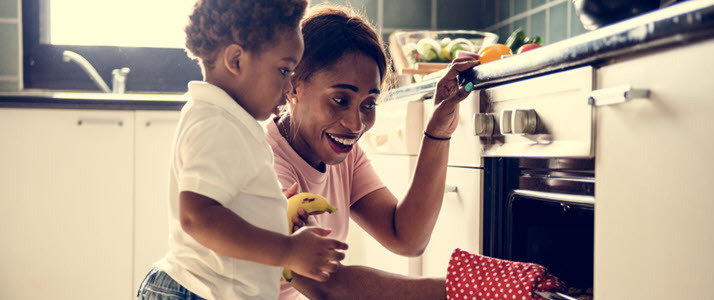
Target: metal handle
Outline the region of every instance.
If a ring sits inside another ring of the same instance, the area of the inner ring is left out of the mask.
[[[78,127],[86,124],[87,125],[113,125],[115,124],[119,126],[123,126],[123,120],[119,119],[111,119],[89,118],[80,118],[77,122]]]
[[[458,187],[456,186],[450,185],[446,185],[444,190],[444,194],[451,193],[456,193],[458,191]]]
[[[146,127],[150,127],[152,124],[163,123],[171,123],[179,121],[176,119],[149,119],[151,120],[146,120],[145,125]]]
[[[592,91],[590,96],[588,99],[589,104],[597,106],[602,106],[620,104],[630,100],[639,99],[649,99],[650,95],[650,91],[647,89],[637,89],[628,84],[618,86],[602,89]]]

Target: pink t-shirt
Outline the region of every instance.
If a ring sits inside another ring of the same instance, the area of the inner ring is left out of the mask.
[[[344,242],[347,238],[350,214],[350,206],[366,195],[384,186],[362,149],[356,144],[342,163],[335,165],[327,165],[325,173],[315,169],[302,159],[282,136],[274,122],[270,121],[267,126],[267,140],[274,153],[274,167],[279,180],[285,190],[295,182],[299,184],[298,192],[309,192],[321,195],[326,198],[331,205],[338,209],[331,214],[324,213],[316,216],[318,226],[333,229],[329,236]],[[281,288],[280,299],[296,299],[301,295],[287,282],[281,279]]]

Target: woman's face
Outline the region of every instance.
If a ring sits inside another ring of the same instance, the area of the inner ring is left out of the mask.
[[[375,117],[375,108],[381,85],[379,69],[376,63],[372,58],[360,53],[346,53],[331,67],[317,71],[306,82],[296,82],[295,92],[291,94],[292,100],[291,123],[293,127],[293,132],[297,131],[296,135],[292,142],[293,146],[301,156],[314,166],[322,162],[326,164],[337,164],[343,161],[361,136],[374,125]]]

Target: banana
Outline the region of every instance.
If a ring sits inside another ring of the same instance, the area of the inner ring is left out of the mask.
[[[325,198],[319,195],[311,193],[298,193],[288,199],[287,215],[289,227],[289,232],[293,234],[293,217],[298,215],[298,209],[303,208],[306,213],[325,211],[331,213],[337,210],[337,209],[329,204]],[[287,268],[283,268],[282,277],[289,282],[292,280],[292,275],[291,270]]]

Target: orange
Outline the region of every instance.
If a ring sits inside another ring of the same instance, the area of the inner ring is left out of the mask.
[[[503,44],[496,44],[485,47],[479,51],[479,60],[482,64],[486,63],[500,59],[502,55],[513,55],[512,50],[507,46]]]

